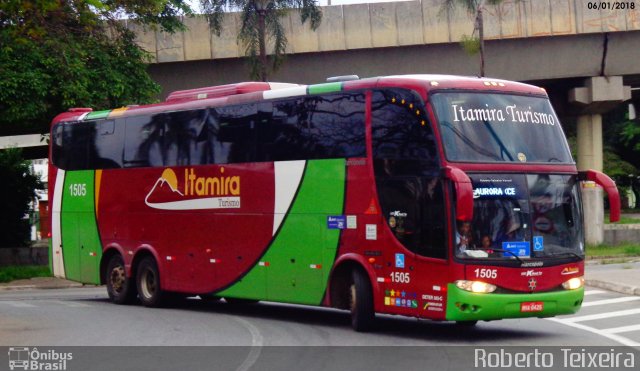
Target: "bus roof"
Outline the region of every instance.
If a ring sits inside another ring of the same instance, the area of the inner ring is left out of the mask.
[[[72,108],[56,117],[53,122],[120,117],[180,110],[193,109],[230,104],[235,104],[280,98],[367,88],[394,87],[404,86],[423,90],[427,95],[438,91],[449,90],[473,90],[491,92],[527,94],[546,96],[545,89],[532,85],[500,79],[431,74],[414,74],[412,75],[403,75],[376,77],[347,81],[305,85],[286,83],[246,82],[178,91],[170,93],[164,102],[146,105],[132,106],[102,111],[93,111],[88,108]]]

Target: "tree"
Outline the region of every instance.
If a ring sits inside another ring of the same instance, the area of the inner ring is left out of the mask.
[[[150,103],[159,91],[159,86],[151,80],[146,71],[149,55],[135,43],[134,35],[119,18],[125,16],[150,27],[156,27],[170,33],[183,28],[179,14],[191,14],[191,8],[181,0],[5,0],[0,3],[0,133],[7,135],[29,132],[47,132],[49,123],[54,116],[72,107],[90,107],[99,110],[135,103]]]
[[[34,199],[36,189],[42,189],[42,185],[37,176],[33,173],[29,162],[23,160],[21,150],[17,149],[5,149],[0,152],[0,194],[0,236],[0,247],[16,247],[25,245],[29,241],[30,233],[30,224],[27,216],[30,208],[30,204]]]
[[[238,41],[243,45],[248,56],[251,70],[251,78],[267,82],[269,63],[275,72],[282,63],[287,41],[280,19],[291,9],[299,9],[302,23],[309,20],[311,29],[315,31],[321,22],[322,14],[316,0],[200,0],[202,10],[207,16],[211,28],[219,37],[221,30],[221,22],[225,12],[229,10],[242,10],[242,23],[238,37]],[[274,48],[270,64],[268,59],[266,47],[268,39],[273,40]]]
[[[462,6],[470,15],[474,16],[474,27],[471,37],[464,36],[461,42],[466,50],[472,54],[480,53],[480,76],[485,77],[485,62],[484,35],[483,12],[487,5],[496,5],[502,3],[504,0],[445,0],[443,6],[442,10],[447,11],[452,9],[458,6]],[[476,37],[476,32],[478,36]]]

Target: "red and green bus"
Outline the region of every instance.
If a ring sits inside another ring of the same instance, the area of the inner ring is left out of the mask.
[[[612,219],[620,215],[616,185],[605,175],[596,171],[578,172],[560,124],[544,89],[512,81],[439,75],[407,75],[336,81],[314,85],[251,82],[174,92],[162,103],[103,111],[79,108],[58,115],[52,122],[49,175],[52,228],[51,266],[55,276],[92,284],[105,284],[111,301],[122,304],[138,301],[147,306],[159,306],[175,295],[242,301],[271,301],[350,309],[355,330],[368,330],[379,313],[474,324],[479,320],[552,316],[577,312],[583,300],[584,251],[583,220],[580,191],[581,181],[596,181],[609,193]]]

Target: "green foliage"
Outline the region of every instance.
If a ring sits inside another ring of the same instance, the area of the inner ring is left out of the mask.
[[[619,155],[615,153],[613,148],[609,147],[605,147],[603,155],[603,172],[613,178],[626,177],[631,174],[637,174],[638,170],[635,166],[628,162],[622,159]]]
[[[625,160],[617,153],[616,154],[617,149],[611,145],[605,145],[603,152],[603,172],[613,178],[624,178],[631,174],[638,174],[638,170],[635,165]],[[571,151],[572,156],[577,162],[577,141],[575,136],[567,138]],[[620,184],[618,184],[619,188]]]
[[[0,247],[15,247],[25,245],[29,239],[29,221],[27,217],[30,203],[34,198],[36,189],[42,189],[42,185],[37,176],[33,173],[29,162],[23,160],[21,150],[17,149],[8,149],[0,151],[0,193],[0,235]]]
[[[251,79],[267,80],[267,68],[266,63],[270,64],[271,71],[276,71],[283,62],[287,41],[281,21],[288,11],[298,8],[303,25],[308,20],[312,30],[316,30],[322,20],[322,13],[317,4],[317,0],[200,0],[201,7],[209,22],[211,29],[219,36],[222,28],[222,18],[227,11],[242,11],[241,18],[242,22],[237,41],[242,44],[249,59]],[[269,63],[267,56],[266,46],[270,41],[273,47]]]
[[[469,54],[469,55],[473,55],[477,54],[480,50],[480,39],[476,37],[471,36],[463,35],[461,40],[460,43],[465,52]]]
[[[126,28],[124,23],[117,20],[117,16],[126,16],[151,27],[157,27],[170,32],[183,28],[179,15],[192,13],[185,0],[29,0],[23,1],[9,0],[0,3],[0,132],[5,135],[29,132],[47,132],[49,123],[55,115],[72,107],[91,107],[98,110],[135,103],[149,103],[159,91],[159,87],[151,80],[146,71],[149,55],[134,42],[134,34]]]
[[[622,214],[619,221],[614,223],[617,224],[640,224],[640,219],[631,216],[627,216],[624,214]],[[605,224],[611,224],[609,220],[609,212],[605,212],[604,219]]]
[[[615,246],[603,245],[605,244],[597,245],[593,245],[587,246],[585,252],[588,257],[592,258],[615,257],[640,256],[640,245],[637,243],[625,243]]]
[[[35,277],[50,277],[51,273],[49,267],[45,266],[10,266],[6,267],[0,267],[0,283],[4,283],[19,279],[27,279]]]
[[[636,151],[640,152],[640,123],[628,120],[621,123],[621,137],[624,144]]]

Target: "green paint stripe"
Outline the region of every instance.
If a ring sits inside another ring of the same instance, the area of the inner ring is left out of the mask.
[[[308,86],[308,94],[319,94],[326,93],[337,92],[342,90],[343,84],[342,82],[336,82],[334,83],[329,83],[312,85]]]
[[[100,119],[107,118],[111,110],[105,110],[101,111],[98,111],[90,112],[85,116],[85,120]]]
[[[269,266],[255,266],[242,280],[218,294],[224,296],[259,299],[316,305],[320,304],[325,292],[330,270],[334,262],[340,233],[338,229],[327,229],[327,216],[341,214],[343,210],[344,194],[344,184],[346,177],[344,159],[309,161],[300,188],[289,213],[280,230],[268,250],[260,260],[269,263]],[[312,265],[322,265],[321,269],[311,268]]]
[[[584,294],[584,289],[558,291],[538,293],[508,294],[477,294],[459,289],[453,284],[448,284],[448,292],[446,314],[446,319],[458,321],[485,320],[491,320],[507,318],[543,317],[577,313],[581,305]],[[528,313],[519,311],[521,302],[544,302],[543,312]],[[475,311],[470,310],[475,305]]]

